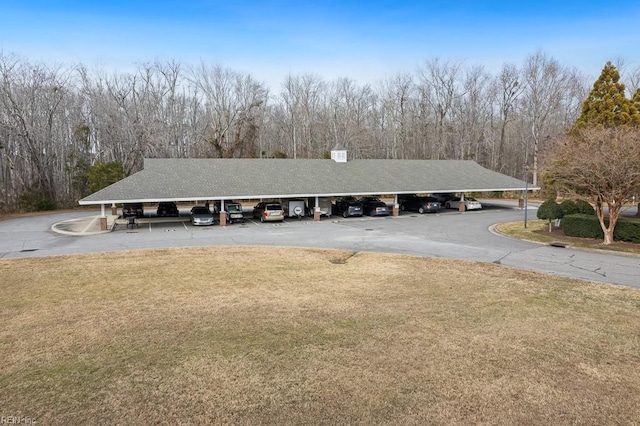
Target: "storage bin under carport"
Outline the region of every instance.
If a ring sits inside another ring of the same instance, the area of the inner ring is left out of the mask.
[[[304,200],[294,199],[289,200],[283,200],[282,204],[285,212],[285,217],[295,217],[300,218],[306,214],[307,210]]]

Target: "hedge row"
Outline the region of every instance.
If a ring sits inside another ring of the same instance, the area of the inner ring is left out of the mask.
[[[604,239],[604,235],[597,217],[590,215],[576,214],[565,216],[562,220],[562,228],[565,235],[577,237],[599,239]],[[623,241],[635,243],[640,243],[640,219],[619,218],[614,229],[614,241]],[[608,226],[608,219],[604,221]]]

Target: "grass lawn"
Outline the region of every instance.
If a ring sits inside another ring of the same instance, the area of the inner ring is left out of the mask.
[[[640,290],[516,270],[498,265],[396,255],[272,247],[219,247],[167,249],[8,260],[0,260],[0,415],[36,418],[38,424],[451,424],[637,424],[640,414]]]

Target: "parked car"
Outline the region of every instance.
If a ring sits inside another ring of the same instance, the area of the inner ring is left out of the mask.
[[[415,211],[421,214],[428,212],[436,212],[441,209],[442,205],[436,198],[432,197],[423,197],[412,195],[408,196],[399,197],[400,210],[405,211]]]
[[[363,206],[363,214],[371,216],[388,216],[390,213],[389,208],[386,203],[375,197],[364,197],[359,199]]]
[[[225,203],[225,212],[226,210],[227,223],[231,224],[237,222],[245,223],[242,207],[242,205],[238,203]]]
[[[190,220],[192,225],[197,226],[205,226],[214,225],[214,216],[212,212],[205,206],[193,206],[190,212]]]
[[[123,203],[122,213],[123,217],[127,218],[128,217],[132,216],[137,217],[143,217],[144,215],[143,203],[125,203],[124,205]]]
[[[285,214],[281,204],[272,202],[260,202],[253,208],[253,212],[252,214],[253,218],[258,219],[262,222],[269,221],[284,221]]]
[[[363,206],[361,202],[353,197],[344,197],[336,200],[332,207],[332,214],[337,215],[341,215],[345,218],[351,216],[363,216]]]
[[[465,203],[465,210],[475,210],[482,209],[481,203],[475,199],[471,197],[465,197],[464,201]],[[445,207],[448,209],[459,209],[460,203],[460,197],[456,197],[450,200],[445,203]]]
[[[179,217],[179,210],[175,202],[160,202],[157,209],[157,216],[162,217],[172,216]]]
[[[445,206],[445,203],[450,200],[457,198],[454,193],[434,193],[430,195],[435,198],[436,198],[437,201],[441,203],[442,206]]]

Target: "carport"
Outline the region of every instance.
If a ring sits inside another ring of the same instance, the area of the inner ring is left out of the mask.
[[[319,220],[318,198],[357,195],[394,196],[394,215],[398,214],[398,194],[515,191],[538,190],[524,181],[489,170],[472,161],[460,160],[383,160],[379,159],[346,161],[346,150],[343,157],[332,150],[332,159],[144,159],[144,169],[79,201],[79,205],[101,205],[101,213],[106,230],[106,206],[111,205],[113,215],[117,204],[138,202],[145,203],[156,203],[166,201],[203,203],[219,201],[221,205],[221,222],[224,226],[224,201],[238,199],[270,199],[311,198],[316,200],[314,208],[314,219]]]

